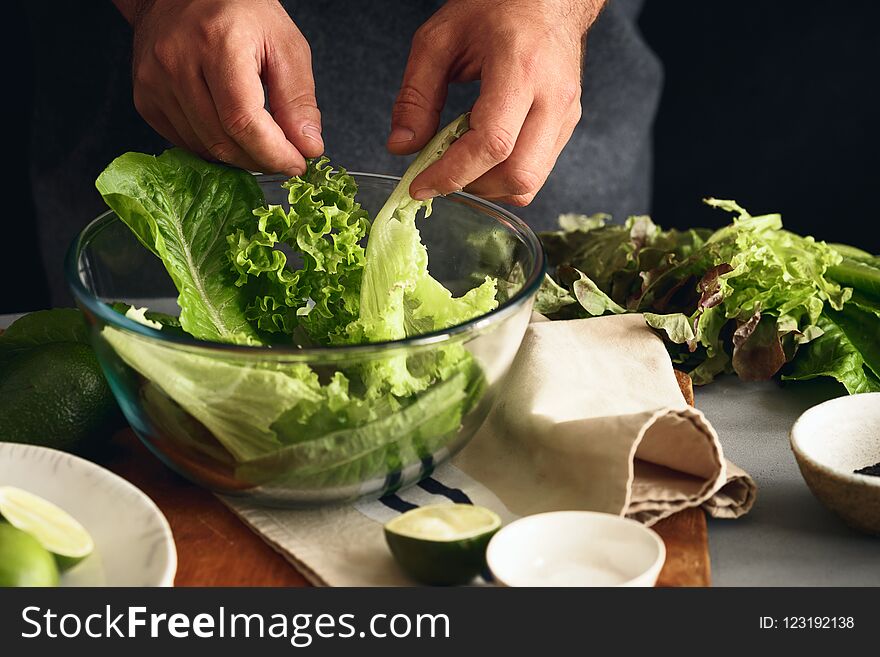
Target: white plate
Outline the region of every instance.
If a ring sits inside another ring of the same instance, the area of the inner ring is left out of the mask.
[[[93,538],[96,546],[95,552],[61,577],[61,586],[172,586],[177,564],[177,555],[171,531],[166,519],[150,498],[124,479],[93,463],[60,451],[37,446],[0,442],[0,485],[13,485],[45,498],[68,512],[84,526]]]
[[[487,564],[498,584],[510,586],[616,586],[635,587],[653,586],[665,561],[665,545],[657,533],[632,520],[605,513],[581,511],[562,511],[532,515],[512,522],[493,536],[487,550]]]

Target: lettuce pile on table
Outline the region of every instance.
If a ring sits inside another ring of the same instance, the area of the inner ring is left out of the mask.
[[[707,199],[705,203],[737,215],[731,224],[720,229],[663,230],[646,216],[631,217],[622,225],[609,224],[607,215],[561,215],[560,230],[540,235],[553,271],[539,293],[536,309],[556,319],[642,311],[648,323],[663,336],[675,366],[688,371],[696,384],[706,384],[719,374],[732,371],[745,380],[764,380],[780,374],[783,379],[804,380],[828,375],[843,384],[850,394],[880,390],[880,258],[851,246],[828,244],[784,230],[779,213],[753,217],[733,201]]]
[[[333,171],[326,159],[310,162],[307,172],[284,183],[290,206],[267,205],[255,177],[244,171],[205,162],[182,150],[172,149],[157,157],[130,152],[113,161],[95,183],[104,199],[144,245],[163,262],[178,291],[179,319],[121,306],[129,317],[163,331],[183,331],[200,340],[253,346],[339,346],[396,340],[450,327],[496,308],[496,281],[490,278],[458,299],[428,273],[428,255],[415,222],[420,209],[429,216],[431,203],[412,200],[407,190],[414,177],[442,155],[451,143],[469,128],[466,114],[442,130],[418,157],[372,222],[357,200],[357,182],[343,170]],[[143,395],[145,400],[168,398],[207,428],[233,458],[237,474],[256,484],[265,478],[301,486],[347,484],[382,475],[431,455],[458,431],[462,418],[479,399],[484,383],[479,367],[461,345],[453,344],[409,354],[398,350],[363,362],[340,361],[339,367],[315,371],[310,364],[237,354],[226,357],[196,349],[183,349],[109,326],[101,333],[119,357],[157,389]],[[294,254],[302,266],[290,266],[288,254]]]

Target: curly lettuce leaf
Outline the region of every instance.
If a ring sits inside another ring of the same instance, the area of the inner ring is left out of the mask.
[[[667,312],[683,309],[680,304],[670,307],[669,299],[685,282],[678,271],[662,278],[665,273],[686,261],[697,250],[703,246],[711,231],[700,229],[684,231],[670,230],[664,231],[647,216],[632,216],[622,224],[608,224],[609,215],[599,214],[591,216],[568,214],[559,217],[560,230],[540,234],[550,265],[556,267],[561,279],[567,267],[579,270],[616,304],[629,310],[638,310],[644,291],[660,279],[659,285],[653,287],[651,295],[659,300],[650,309]],[[566,318],[572,315],[569,308],[558,317]],[[698,263],[693,269],[698,272],[701,267]]]
[[[252,344],[260,342],[259,336],[246,317],[246,308],[250,300],[248,292],[234,284],[235,278],[226,255],[226,236],[250,223],[252,210],[263,203],[263,195],[253,176],[245,171],[205,162],[181,149],[171,149],[157,156],[134,153],[127,153],[115,159],[98,177],[95,185],[107,204],[128,226],[144,246],[161,259],[179,292],[180,322],[183,329],[196,338],[221,342]]]
[[[364,250],[360,243],[369,229],[367,214],[355,200],[357,186],[353,178],[343,169],[333,172],[326,158],[311,162],[303,175],[291,179],[282,186],[288,189],[289,210],[285,212],[281,206],[271,205],[253,210],[257,220],[228,236],[229,257],[238,276],[236,286],[249,286],[258,292],[247,308],[247,317],[259,330],[271,333],[292,334],[299,325],[315,343],[326,344],[337,342],[345,327],[358,317],[360,281],[364,265]],[[287,245],[302,261],[300,269],[291,268],[281,245]]]
[[[780,214],[753,216],[733,200],[705,199],[706,204],[736,215],[731,223],[718,230],[664,231],[644,217],[632,217],[623,225],[608,225],[604,216],[563,215],[560,219],[561,230],[541,235],[552,264],[557,264],[556,281],[561,289],[577,297],[581,304],[556,307],[554,319],[618,312],[607,300],[629,311],[643,312],[649,325],[659,330],[676,365],[690,372],[695,383],[709,383],[717,374],[733,370],[744,379],[766,379],[782,371],[803,379],[817,372],[836,373],[850,390],[868,389],[877,375],[874,345],[880,343],[880,262],[876,256],[846,245],[830,245],[783,230]]]

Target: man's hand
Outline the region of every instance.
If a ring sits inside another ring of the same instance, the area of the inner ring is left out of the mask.
[[[309,45],[277,0],[114,0],[134,28],[133,74],[135,106],[148,123],[167,139],[202,156],[253,170],[297,175],[305,172],[305,159],[323,153],[320,116],[316,103]],[[264,109],[264,82],[267,88],[271,114]]]
[[[410,154],[422,148],[436,131],[450,82],[481,80],[480,95],[471,112],[471,130],[454,143],[443,157],[414,180],[409,193],[419,200],[464,189],[484,197],[521,206],[529,204],[545,181],[580,118],[581,72],[584,34],[598,14],[605,0],[449,0],[415,35],[402,86],[392,113],[392,129],[387,146],[396,154]]]

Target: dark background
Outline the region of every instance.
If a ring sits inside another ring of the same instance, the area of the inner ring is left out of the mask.
[[[874,195],[880,139],[876,123],[880,108],[876,86],[880,47],[876,34],[880,5],[866,0],[842,3],[781,1],[709,2],[702,0],[648,0],[639,25],[665,66],[665,88],[655,127],[655,162],[653,216],[662,226],[722,225],[729,217],[700,205],[702,196],[734,198],[754,213],[780,211],[788,228],[823,239],[847,242],[873,252],[880,252],[880,232]],[[40,81],[33,79],[31,48],[42,47],[43,34],[30,34],[21,3],[12,3],[5,11],[7,19],[5,97],[4,233],[0,269],[0,313],[47,307],[48,294],[38,253],[28,169],[32,118],[31,98]],[[60,56],[57,71],[63,81],[91,73],[66,69]],[[77,103],[76,84],[58,96],[58,103]],[[83,43],[83,35],[72,35],[72,43]]]

